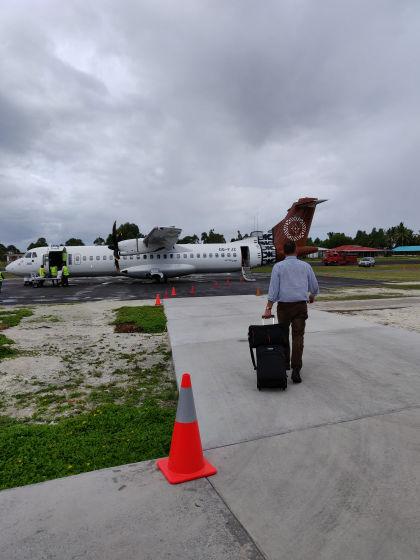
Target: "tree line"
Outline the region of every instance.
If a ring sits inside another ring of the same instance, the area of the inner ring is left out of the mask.
[[[420,245],[420,231],[416,233],[411,229],[406,227],[402,221],[400,224],[387,229],[381,228],[372,228],[370,234],[363,230],[358,230],[353,238],[343,233],[335,232],[328,232],[326,239],[315,238],[314,240],[308,237],[308,245],[327,248],[333,248],[342,245],[352,244],[375,248],[386,249],[391,249],[397,246],[408,245]]]
[[[390,249],[402,245],[420,245],[420,231],[416,233],[402,222],[398,225],[388,228],[372,228],[370,233],[359,229],[354,237],[338,232],[328,232],[327,238],[322,239],[318,237],[314,239],[308,238],[308,245],[319,247],[332,248],[342,245],[353,244],[375,248]],[[207,232],[202,232],[200,237],[196,234],[184,236],[177,241],[181,244],[202,243],[226,243],[225,236],[211,229]],[[141,232],[137,224],[127,222],[117,227],[117,237],[119,241],[146,237]],[[0,243],[0,259],[4,260],[7,253],[22,253],[14,244],[6,246]],[[93,245],[113,245],[113,239],[112,232],[105,238],[99,236],[94,240]],[[36,247],[49,246],[45,237],[41,237],[29,244],[26,250],[30,250]],[[86,245],[81,239],[72,237],[62,244],[68,246],[75,246]],[[242,235],[239,230],[236,237],[229,240],[232,242],[248,238],[249,234]]]

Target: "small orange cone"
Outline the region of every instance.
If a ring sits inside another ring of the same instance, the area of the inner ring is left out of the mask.
[[[256,296],[260,296],[261,295],[261,291],[260,288],[257,287],[256,290]]]
[[[160,294],[158,293],[157,295],[156,293],[155,306],[161,306]]]
[[[170,483],[175,484],[213,475],[217,473],[217,469],[213,466],[204,458],[203,453],[193,397],[190,375],[189,373],[183,373],[176,416],[172,438],[169,458],[159,459],[156,464]]]
[[[164,299],[168,298],[168,289],[166,289],[163,296]]]
[[[171,294],[172,297],[174,297],[178,294],[176,294],[176,290],[175,287],[172,287]]]
[[[195,295],[196,291],[196,289],[194,285],[192,285],[190,292],[191,295]]]

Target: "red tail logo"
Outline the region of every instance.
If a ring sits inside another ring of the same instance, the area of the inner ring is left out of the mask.
[[[308,236],[316,206],[325,201],[325,199],[309,198],[300,198],[300,199],[292,205],[285,218],[272,228],[274,245],[276,250],[276,260],[280,260],[284,258],[283,248],[285,243],[290,240],[295,241],[297,248],[298,256],[306,255],[310,253],[316,252],[317,248],[306,246]]]

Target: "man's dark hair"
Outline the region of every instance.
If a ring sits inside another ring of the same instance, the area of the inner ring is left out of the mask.
[[[287,255],[293,254],[296,250],[296,244],[294,241],[290,240],[284,244],[284,254]]]

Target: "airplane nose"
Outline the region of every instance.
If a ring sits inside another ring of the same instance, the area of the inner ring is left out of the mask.
[[[15,270],[15,266],[16,266],[14,262],[10,263],[5,267],[5,269],[6,271],[11,273]]]

